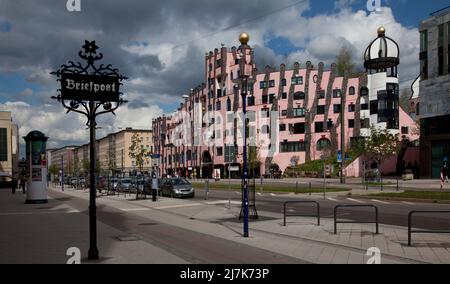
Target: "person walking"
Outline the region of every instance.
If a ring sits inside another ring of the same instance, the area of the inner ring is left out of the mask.
[[[441,168],[440,175],[440,180],[441,190],[442,190],[444,186],[445,179],[444,175],[446,174],[444,173],[445,169],[443,165]]]
[[[17,187],[18,183],[16,178],[13,178],[12,181],[12,185],[11,183],[12,189],[12,193],[15,194]]]
[[[20,181],[20,185],[22,189],[23,194],[26,194],[26,181],[25,177],[21,177]]]
[[[443,167],[444,181],[447,181],[445,182],[449,183],[449,177],[448,179],[449,173],[449,169],[447,165],[447,163],[445,163]]]

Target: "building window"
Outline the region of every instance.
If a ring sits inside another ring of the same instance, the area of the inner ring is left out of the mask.
[[[212,105],[208,105],[208,111],[212,111]]]
[[[294,134],[304,134],[305,132],[305,123],[298,123],[294,124],[290,130],[291,133]]]
[[[251,96],[247,98],[248,102],[248,106],[254,106],[255,104],[255,97],[253,96]]]
[[[8,157],[7,138],[7,129],[5,128],[0,128],[0,161],[4,161],[2,162],[8,161]]]
[[[227,100],[227,110],[228,112],[231,111],[231,101],[229,97]]]
[[[349,121],[348,119],[348,128],[353,129],[355,126],[355,120],[354,119],[350,119]]]
[[[317,147],[316,147],[318,151],[322,151],[330,148],[331,146],[331,141],[325,138],[321,139],[317,142]]]
[[[363,96],[368,96],[369,91],[367,87],[362,87],[360,90],[360,95]]]
[[[287,116],[287,110],[282,110],[282,116]]]
[[[408,135],[409,133],[409,127],[402,127],[401,129],[401,133],[405,135]]]
[[[283,142],[281,143],[280,144],[280,152],[283,153],[306,152],[306,146],[305,142]]]
[[[333,120],[332,119],[328,119],[327,124],[327,129],[329,129],[333,128],[334,124]]]
[[[269,88],[271,88],[275,87],[275,80],[270,80],[269,83]]]
[[[420,61],[421,79],[424,80],[428,79],[428,32],[427,30],[420,32]]]
[[[305,117],[305,114],[306,112],[304,108],[296,108],[298,109],[294,109],[292,110],[293,116],[294,117],[298,118],[301,117]]]
[[[262,95],[262,104],[267,104],[268,102],[268,95]]]
[[[317,92],[318,94],[318,98],[321,99],[325,99],[325,91],[323,90],[321,90]]]
[[[361,110],[369,110],[369,106],[366,102],[365,104],[361,104]]]
[[[222,102],[218,101],[216,103],[216,110],[219,110],[217,111],[221,110],[221,103]]]
[[[354,94],[355,96],[356,90],[355,92],[355,87],[351,86],[349,89],[349,95],[353,96]]]
[[[438,75],[440,76],[444,74],[444,25],[442,24],[438,26]]]
[[[223,147],[217,147],[217,156],[223,156]]]
[[[341,91],[340,89],[336,89],[334,90],[333,91],[333,98],[340,98],[341,96]]]
[[[376,114],[378,114],[378,102],[376,99],[375,101],[371,101],[370,104],[370,113],[371,115]]]
[[[260,89],[266,89],[267,87],[267,82],[265,81],[261,81],[260,84]]]
[[[306,95],[305,94],[304,92],[297,92],[295,93],[294,94],[294,100],[305,100]]]
[[[219,89],[217,91],[217,98],[223,97],[222,96],[222,91],[223,90]]]
[[[287,99],[287,93],[285,92],[282,93],[282,99],[284,99],[282,100]]]
[[[216,66],[218,67],[222,67],[222,60],[220,59],[216,61]]]
[[[321,106],[317,106],[317,115],[324,115],[325,113],[325,106],[323,105]]]
[[[315,131],[316,133],[320,133],[324,132],[324,123],[322,122],[316,122],[315,125]]]
[[[303,83],[303,77],[301,76],[297,77],[293,77],[292,80],[291,85],[302,85]]]
[[[366,129],[366,128],[370,128],[370,119],[368,118],[364,119],[363,118],[360,122],[361,128]]]
[[[285,86],[287,86],[287,81],[284,77],[281,81],[281,85],[284,87]]]
[[[341,113],[341,104],[334,104],[333,107],[334,113],[336,114]]]
[[[280,128],[279,126],[280,132],[282,132],[286,131],[286,124],[280,124]]]
[[[275,99],[275,94],[270,94],[269,97],[269,103],[272,104],[273,104],[273,103]]]
[[[348,110],[350,113],[355,112],[355,105],[349,105]]]

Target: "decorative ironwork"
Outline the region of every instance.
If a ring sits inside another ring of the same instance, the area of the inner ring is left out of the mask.
[[[118,72],[120,71],[118,69],[112,68],[112,64],[95,66],[95,62],[103,59],[103,53],[97,53],[98,47],[94,41],[85,41],[85,43],[82,47],[85,51],[79,51],[78,56],[88,62],[85,66],[78,62],[69,61],[67,64],[63,64],[60,69],[54,72],[51,72],[52,75],[56,75],[58,77],[57,81],[62,83],[62,77],[66,75],[72,75],[89,76],[93,78],[106,78],[115,79],[119,82],[117,89],[123,85],[121,81],[129,79]],[[96,97],[89,98],[85,96],[81,97],[78,99],[67,99],[61,94],[51,97],[61,103],[67,109],[67,113],[74,112],[85,115],[88,119],[86,125],[89,126],[91,121],[96,125],[95,120],[96,117],[102,114],[111,113],[115,115],[115,111],[123,104],[129,102],[121,98],[111,101],[104,98],[99,99]],[[89,103],[89,102],[94,102],[92,110]],[[118,92],[119,96],[123,94],[119,90]],[[63,87],[57,91],[62,92]],[[104,110],[100,110],[102,106]]]

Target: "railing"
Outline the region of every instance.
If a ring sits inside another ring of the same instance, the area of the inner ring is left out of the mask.
[[[378,211],[378,207],[374,205],[337,205],[334,209],[334,234],[337,234],[337,224],[376,224],[376,234],[379,234],[379,224]],[[364,221],[338,221],[337,218],[337,210],[340,208],[364,208],[366,207],[375,209],[375,220],[374,222],[368,221],[362,222]]]
[[[317,217],[318,221],[318,226],[320,226],[320,205],[318,202],[314,201],[289,201],[284,203],[283,220],[284,218],[284,226],[286,226],[286,217],[290,216],[291,217]],[[295,214],[287,214],[287,205],[289,204],[316,204],[317,210],[317,214],[315,215]]]
[[[412,218],[413,214],[450,214],[450,211],[446,210],[447,211],[411,211],[408,216],[408,246],[411,246],[411,237],[412,233],[427,233],[446,234],[450,234],[450,230],[412,230]]]

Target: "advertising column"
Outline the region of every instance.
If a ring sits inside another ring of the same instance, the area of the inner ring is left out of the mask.
[[[46,142],[48,138],[42,133],[38,131],[31,131],[24,139],[26,142],[26,150],[28,169],[28,187],[26,204],[34,204],[47,203],[47,172],[46,149]]]

